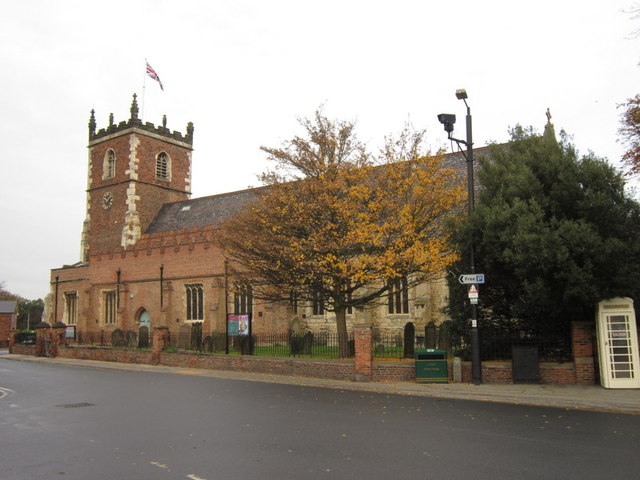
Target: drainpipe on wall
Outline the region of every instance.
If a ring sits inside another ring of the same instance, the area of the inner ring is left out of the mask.
[[[120,307],[120,296],[121,276],[121,272],[120,267],[117,271],[117,280],[116,301],[116,313],[115,311],[116,317],[116,326]]]
[[[227,268],[228,270],[228,263],[226,259],[224,262],[225,288],[224,286],[224,301],[225,307],[224,311],[225,315],[225,354],[229,354],[229,343],[228,320],[228,273]]]
[[[59,276],[55,276],[55,289],[54,310],[54,318],[52,323],[55,324],[58,320],[57,316],[58,314],[58,294],[59,280]]]
[[[160,304],[162,310],[163,304],[163,270],[164,268],[162,263],[160,266]]]

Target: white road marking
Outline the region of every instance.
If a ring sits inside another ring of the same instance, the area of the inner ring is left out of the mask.
[[[155,466],[166,470],[171,471],[167,465],[155,461],[151,461],[150,464]],[[190,474],[185,477],[191,480],[207,480],[206,478],[197,476],[196,474]]]
[[[16,392],[12,390],[7,388],[0,387],[0,399],[1,399],[7,396],[12,393],[14,393]]]

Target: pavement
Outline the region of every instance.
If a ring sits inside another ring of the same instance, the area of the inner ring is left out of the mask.
[[[26,355],[10,354],[5,350],[0,350],[0,361],[20,361],[53,365],[101,369],[188,375],[246,381],[274,383],[301,386],[361,391],[393,395],[404,395],[451,399],[493,402],[520,405],[527,405],[640,415],[640,389],[606,389],[598,385],[487,384],[476,385],[465,383],[433,384],[418,384],[414,382],[361,382],[243,372],[237,372],[148,365],[62,358],[37,357]]]

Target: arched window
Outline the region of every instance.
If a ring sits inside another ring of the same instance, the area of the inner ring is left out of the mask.
[[[325,311],[325,305],[324,298],[322,292],[318,289],[314,289],[312,292],[312,299],[311,303],[312,307],[312,314],[315,316],[324,315]]]
[[[234,301],[234,314],[252,314],[253,300],[253,294],[251,285],[247,283],[239,282],[235,284]]]
[[[409,313],[408,284],[407,277],[400,277],[389,281],[388,306],[388,314],[405,314]]]
[[[171,173],[170,164],[170,158],[166,152],[160,152],[156,158],[156,178],[162,180],[170,180]]]
[[[77,292],[64,292],[65,302],[65,308],[64,315],[65,323],[69,325],[75,325],[77,322],[77,315],[78,297]]]
[[[192,284],[188,285],[185,285],[186,303],[186,321],[200,321],[204,320],[204,309],[203,286],[202,284]]]
[[[103,166],[103,178],[106,179],[113,178],[115,175],[116,162],[116,158],[115,151],[111,149],[108,149],[105,155]]]

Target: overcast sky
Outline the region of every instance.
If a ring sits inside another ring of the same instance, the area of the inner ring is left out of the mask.
[[[508,140],[508,128],[518,124],[543,129],[549,107],[556,130],[566,129],[582,153],[590,150],[616,164],[623,150],[616,137],[621,112],[616,106],[640,91],[640,40],[632,38],[640,23],[626,12],[634,1],[465,1],[287,0],[120,1],[23,0],[4,4],[0,16],[0,165],[0,279],[8,290],[27,298],[43,297],[49,290],[49,269],[78,262],[86,196],[88,123],[90,110],[95,108],[98,129],[107,126],[110,112],[117,122],[128,119],[132,93],[137,92],[145,120],[158,124],[167,113],[169,129],[185,132],[187,122],[194,121],[193,198],[259,185],[255,176],[269,166],[259,146],[277,146],[298,132],[297,118],[310,116],[323,103],[328,117],[357,121],[359,137],[376,150],[385,135],[399,131],[408,119],[416,128],[425,128],[431,148],[448,147],[437,113],[458,114],[458,137],[464,136],[464,103],[455,99],[455,89],[466,88],[473,116],[475,146]],[[158,73],[165,87],[164,92],[148,77],[143,95],[145,57]]]

